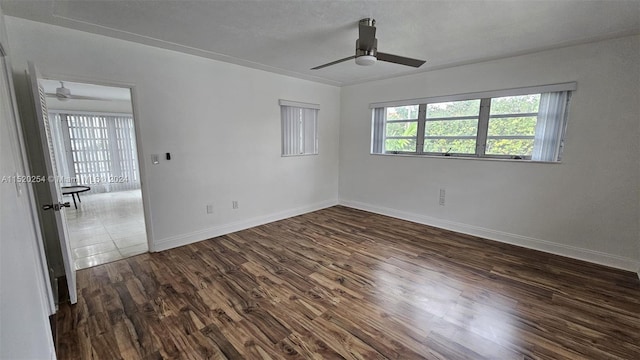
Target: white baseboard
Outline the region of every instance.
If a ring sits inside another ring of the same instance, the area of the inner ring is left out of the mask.
[[[221,225],[185,234],[178,235],[154,241],[150,251],[155,252],[161,251],[185,245],[238,231],[280,220],[300,215],[333,206],[338,205],[338,199],[321,202],[302,207],[287,210],[272,214],[246,219],[231,223]]]
[[[586,261],[611,267],[636,272],[640,278],[640,261],[634,259],[576,247],[520,235],[475,226],[436,218],[404,211],[352,200],[340,199],[340,205],[401,219],[427,225],[493,240],[553,254]]]

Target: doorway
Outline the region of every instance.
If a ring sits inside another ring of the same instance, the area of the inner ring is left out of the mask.
[[[141,190],[140,171],[135,131],[135,122],[130,88],[99,85],[53,79],[41,79],[45,91],[57,171],[64,199],[71,206],[64,212],[68,225],[70,245],[76,271],[148,252],[148,246]]]

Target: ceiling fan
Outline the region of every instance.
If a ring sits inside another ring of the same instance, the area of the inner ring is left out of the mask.
[[[72,95],[70,89],[65,87],[63,81],[60,81],[61,87],[56,88],[56,93],[46,93],[47,96],[56,98],[61,101],[66,101],[71,99],[76,100],[93,100],[110,101],[110,99],[96,97],[77,95]]]
[[[380,52],[377,51],[377,40],[375,36],[376,30],[375,23],[375,19],[366,18],[359,21],[359,37],[356,41],[356,48],[355,55],[314,67],[310,70],[316,70],[346,61],[354,59],[356,64],[366,66],[375,64],[378,60],[388,62],[409,66],[417,68],[426,62],[426,61]]]

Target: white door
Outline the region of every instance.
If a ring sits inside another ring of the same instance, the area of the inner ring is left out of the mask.
[[[54,152],[44,89],[39,80],[41,77],[33,63],[29,62],[29,75],[35,107],[35,113],[38,121],[42,145],[46,171],[47,181],[53,203],[40,210],[41,211],[52,211],[55,216],[55,224],[61,247],[66,277],[67,279],[70,301],[74,305],[77,301],[76,278],[75,266],[69,241],[66,218],[64,212],[70,203],[64,203],[62,196]]]

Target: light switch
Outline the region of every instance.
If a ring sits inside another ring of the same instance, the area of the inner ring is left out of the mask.
[[[151,157],[152,162],[154,165],[158,165],[159,163],[159,155],[157,154],[152,154]]]

